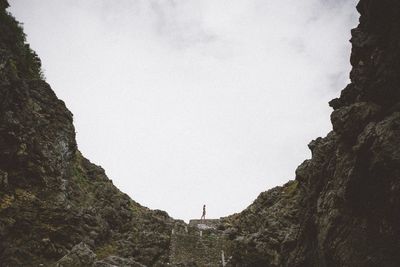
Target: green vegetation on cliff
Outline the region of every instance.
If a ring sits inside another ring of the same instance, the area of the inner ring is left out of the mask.
[[[3,0],[0,3],[0,48],[1,54],[0,77],[0,81],[4,82],[10,79],[39,79],[44,77],[41,69],[41,61],[37,55],[26,42],[22,27],[5,9],[8,5],[7,1]]]
[[[168,261],[170,236],[174,221],[164,212],[150,210],[140,205],[118,190],[107,177],[103,169],[91,163],[81,155],[77,149],[72,115],[44,80],[40,67],[40,60],[25,42],[25,37],[22,28],[6,10],[8,2],[1,0],[0,5],[0,203],[0,266],[29,266],[50,265],[60,260],[60,266],[87,266],[101,260],[100,265],[117,261],[126,266],[137,266],[138,262],[148,265],[164,265]],[[73,253],[78,253],[91,260],[82,262],[74,261]]]
[[[334,110],[331,116],[333,130],[324,138],[317,138],[308,145],[312,153],[312,158],[303,162],[296,170],[296,181],[263,193],[245,210],[239,214],[226,218],[230,226],[226,231],[230,236],[233,246],[233,266],[400,266],[400,160],[400,2],[396,0],[361,0],[356,7],[361,14],[359,26],[352,31],[352,53],[350,61],[353,68],[350,74],[351,82],[342,92],[340,97],[329,102]]]

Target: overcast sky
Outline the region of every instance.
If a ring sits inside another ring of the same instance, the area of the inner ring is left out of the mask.
[[[294,179],[296,166],[311,155],[306,145],[318,136],[325,136],[331,129],[329,117],[331,110],[326,102],[338,95],[348,82],[350,46],[350,29],[356,26],[358,19],[355,8],[356,0],[196,0],[157,1],[145,0],[10,0],[10,10],[24,26],[28,41],[41,58],[46,78],[56,93],[73,113],[79,149],[93,162],[105,168],[107,174],[119,188],[140,203],[153,209],[164,209],[173,217],[187,220],[200,217],[203,203],[207,205],[207,217],[217,218],[243,210],[263,191]]]

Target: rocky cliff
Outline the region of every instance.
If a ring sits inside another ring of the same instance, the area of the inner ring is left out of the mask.
[[[400,168],[400,2],[396,0],[361,0],[357,7],[361,15],[359,26],[352,31],[351,82],[342,92],[340,97],[331,101],[333,130],[324,138],[318,138],[310,143],[312,158],[303,162],[296,171],[295,180],[263,193],[243,212],[221,219],[210,237],[215,250],[204,247],[204,255],[218,251],[223,246],[229,266],[400,266]],[[72,115],[43,79],[38,58],[26,43],[21,27],[6,10],[8,4],[6,0],[0,0],[0,266],[164,266],[169,264],[171,258],[180,264],[196,258],[192,246],[207,244],[196,230],[192,244],[190,232],[172,231],[178,229],[185,229],[185,225],[172,219],[164,212],[143,207],[118,190],[106,176],[104,170],[85,159],[77,149]],[[192,261],[191,266],[200,264]]]
[[[165,265],[169,257],[170,234],[174,221],[164,212],[150,210],[140,205],[118,190],[106,176],[102,168],[91,163],[81,155],[77,149],[72,115],[67,109],[62,101],[58,99],[48,84],[43,80],[40,68],[40,60],[25,42],[25,38],[20,26],[6,10],[8,3],[4,0],[0,0],[0,266],[48,266],[59,260],[58,266],[90,266],[97,261],[96,266],[108,266],[112,263],[124,266],[139,266],[138,262],[147,265]]]
[[[333,130],[324,138],[317,138],[308,145],[312,153],[312,158],[303,162],[297,169],[295,180],[281,187],[275,188],[261,194],[252,205],[242,212],[224,219],[225,232],[233,243],[232,264],[238,266],[400,266],[400,86],[400,2],[396,0],[361,0],[356,8],[361,15],[359,26],[352,31],[351,82],[341,93],[340,97],[331,101],[330,105],[334,110],[331,116]]]
[[[225,253],[227,249],[226,239],[222,232],[217,229],[220,220],[210,220],[191,220],[188,225],[181,225],[177,224],[173,230],[171,238],[170,263],[173,266],[191,266],[214,267],[221,266],[229,260],[229,256]]]

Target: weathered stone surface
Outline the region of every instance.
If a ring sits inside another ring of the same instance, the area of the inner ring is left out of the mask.
[[[339,108],[334,111],[331,116],[332,123],[335,134],[339,136],[339,137],[348,141],[353,141],[360,133],[364,129],[367,124],[374,120],[378,118],[381,107],[373,103],[359,102],[351,105]]]
[[[330,104],[334,109],[332,116],[333,131],[324,138],[319,138],[311,142],[309,146],[312,152],[312,159],[304,161],[296,170],[296,181],[270,190],[260,195],[254,203],[241,213],[225,218],[228,234],[233,243],[231,266],[400,266],[400,192],[400,17],[400,2],[393,0],[361,0],[357,7],[361,15],[359,26],[352,31],[351,82],[342,92],[340,98],[332,100]]]
[[[191,220],[188,226],[182,223],[177,223],[174,228],[171,236],[170,263],[173,266],[178,266],[187,267],[194,266],[215,267],[222,266],[222,253],[228,253],[229,247],[227,240],[221,231],[216,228],[220,221],[215,219],[213,220]],[[230,259],[229,258],[228,254],[226,254],[226,260]]]
[[[94,267],[112,267],[116,266],[133,267],[144,267],[146,266],[137,262],[132,258],[123,258],[116,256],[109,256],[103,260],[99,261],[97,261],[94,263]]]
[[[40,69],[40,60],[26,43],[21,27],[5,9],[8,5],[7,1],[0,0],[0,266],[49,266],[59,261],[59,266],[89,266],[93,263],[91,256],[87,259],[84,253],[97,256],[98,262],[113,255],[148,265],[164,264],[168,261],[170,236],[174,221],[164,212],[150,210],[140,205],[118,190],[107,177],[103,169],[91,163],[81,155],[77,148],[72,115],[43,79]],[[83,241],[86,245],[79,245]]]
[[[84,267],[93,265],[95,261],[96,257],[96,256],[90,248],[85,243],[81,243],[73,247],[71,251],[56,263],[56,267]]]

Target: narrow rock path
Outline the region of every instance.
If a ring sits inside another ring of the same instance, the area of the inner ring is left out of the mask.
[[[216,229],[219,222],[218,218],[213,220],[191,220],[189,225],[183,224],[176,224],[173,230],[171,237],[170,262],[172,266],[190,266],[213,267],[226,266],[225,263],[227,258],[226,254],[226,243],[221,233]]]

